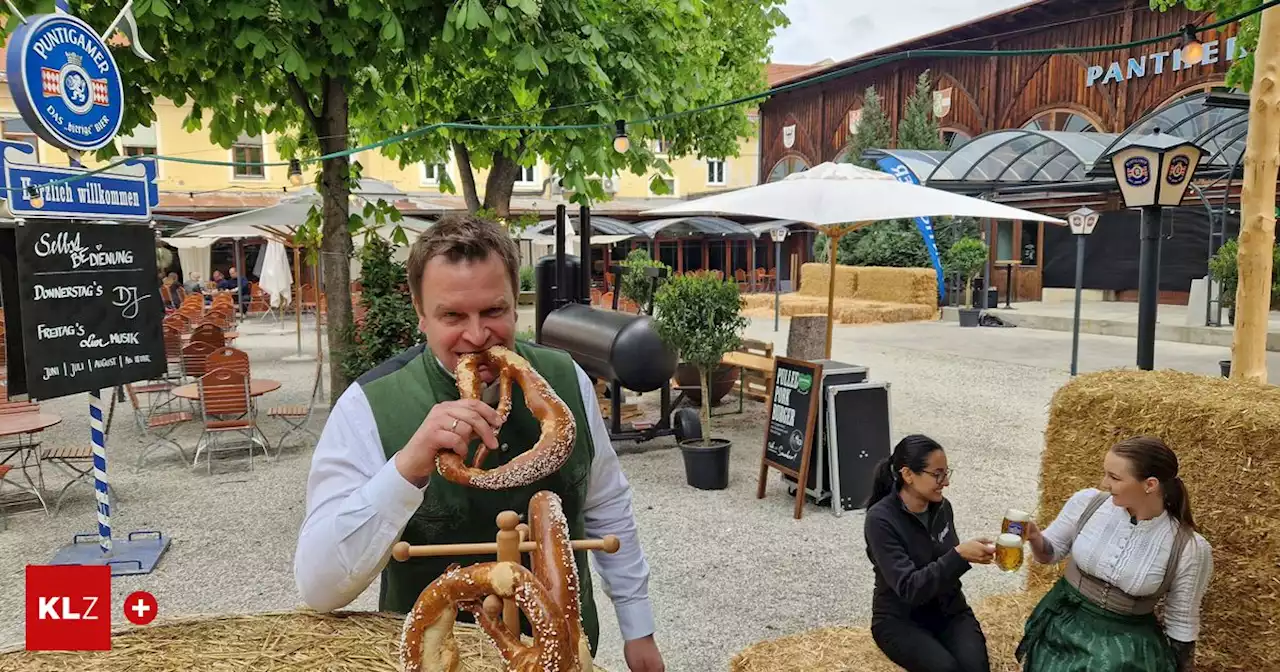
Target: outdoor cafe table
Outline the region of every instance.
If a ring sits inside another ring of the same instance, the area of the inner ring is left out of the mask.
[[[36,432],[58,424],[62,421],[61,417],[55,414],[36,411],[0,414],[0,437],[20,435]],[[25,470],[29,453],[35,450],[35,444],[27,444],[19,446],[6,446],[0,450],[9,454],[1,463],[6,462],[15,455],[22,453],[22,470],[32,488],[37,487]],[[40,459],[38,455],[34,455],[37,465]]]
[[[281,385],[279,381],[268,379],[250,379],[250,396],[255,397],[280,389]],[[198,383],[192,383],[177,387],[171,391],[174,396],[194,401],[198,401],[200,397]]]

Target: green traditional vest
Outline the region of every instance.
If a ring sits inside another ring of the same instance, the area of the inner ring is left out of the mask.
[[[406,526],[400,538],[414,545],[493,542],[498,531],[496,516],[507,509],[527,516],[528,503],[534,493],[547,489],[560,496],[572,539],[585,538],[585,506],[594,448],[573,361],[566,352],[517,341],[515,350],[530,362],[573,412],[577,427],[576,447],[560,471],[529,486],[509,490],[493,491],[465,487],[446,480],[437,472],[432,474],[423,501]],[[389,460],[406,444],[436,402],[460,399],[455,380],[444,370],[430,350],[421,345],[409,349],[366,373],[358,380],[371,406],[385,454]],[[422,591],[451,564],[467,565],[496,560],[496,555],[410,558],[406,563],[390,559],[381,576],[379,610],[407,614]],[[497,437],[500,449],[490,453],[483,468],[491,469],[532,448],[540,436],[540,427],[524,403],[523,391],[513,384],[512,411]],[[597,645],[599,627],[586,551],[575,552],[579,575],[582,621],[594,657]],[[532,634],[528,621],[521,612],[521,627],[526,634]],[[469,446],[468,464],[479,445],[478,439]],[[472,622],[471,614],[460,611],[458,620]]]

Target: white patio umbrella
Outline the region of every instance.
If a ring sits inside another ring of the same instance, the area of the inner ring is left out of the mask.
[[[835,251],[842,235],[875,221],[921,217],[950,216],[1048,222],[1065,226],[1065,220],[992,202],[900,181],[890,174],[849,164],[826,162],[778,181],[644,211],[644,215],[666,216],[699,214],[757,216],[806,222],[830,236],[830,278],[827,315],[826,357],[831,357],[835,275]]]
[[[268,295],[271,307],[283,307],[291,301],[292,289],[292,279],[287,254],[282,243],[273,239],[268,242],[265,252],[262,272],[260,276],[260,287]]]

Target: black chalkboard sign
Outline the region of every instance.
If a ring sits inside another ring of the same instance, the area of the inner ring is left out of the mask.
[[[814,426],[819,404],[823,365],[808,361],[776,356],[773,377],[770,385],[764,449],[760,471],[757,498],[764,498],[768,468],[772,467],[802,483],[807,482],[814,436]],[[796,495],[795,518],[801,518],[805,494],[803,488],[798,488]]]
[[[8,399],[14,401],[25,401],[27,397],[25,358],[25,349],[23,344],[21,303],[18,279],[16,245],[16,230],[12,227],[0,228],[0,297],[3,301],[4,311],[4,329],[6,378],[4,388]]]
[[[163,309],[157,278],[154,234],[149,227],[133,224],[89,224],[76,222],[29,220],[18,227],[16,235],[16,257],[27,387],[32,399],[49,399],[163,376],[167,369],[162,332]]]
[[[830,469],[832,473],[832,506],[836,514],[865,507],[871,492],[876,465],[892,453],[890,419],[891,415],[889,382],[861,382],[847,385],[834,385],[827,388],[827,428]]]

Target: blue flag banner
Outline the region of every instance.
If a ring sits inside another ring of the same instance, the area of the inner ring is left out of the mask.
[[[925,245],[937,275],[937,285],[940,298],[945,298],[944,273],[937,248],[932,221],[930,217],[918,217],[914,220],[924,240]],[[888,155],[876,161],[882,171],[892,175],[900,181],[919,185],[920,183],[916,176],[909,168],[896,158]]]
[[[0,141],[0,196],[6,203],[9,213],[15,217],[106,219],[126,221],[143,221],[151,219],[151,209],[159,204],[156,161],[149,157],[128,158],[125,163],[102,172],[87,175],[89,169],[43,165],[35,162],[35,150],[30,144],[12,141]],[[38,207],[32,203],[31,189],[38,194],[42,202]],[[75,176],[84,176],[77,180],[55,185],[48,184]]]

